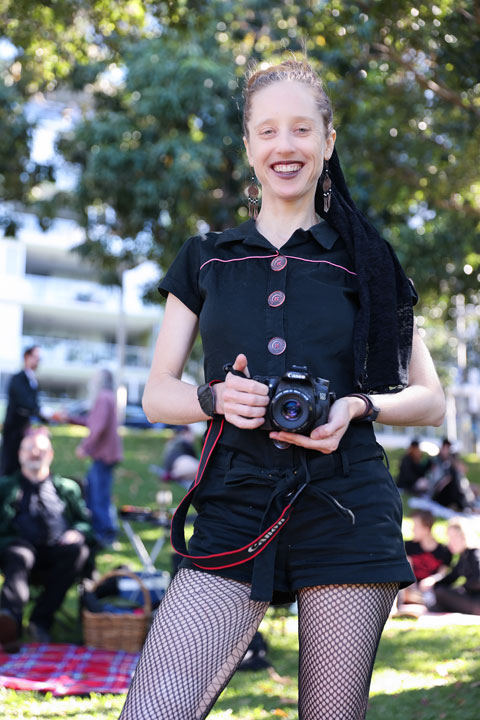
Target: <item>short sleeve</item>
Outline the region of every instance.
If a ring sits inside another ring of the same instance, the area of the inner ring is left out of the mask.
[[[200,264],[199,247],[199,237],[192,237],[184,243],[177,256],[159,284],[158,289],[161,295],[167,297],[170,292],[177,297],[193,312],[198,316],[200,312],[203,302],[199,288],[198,280]]]

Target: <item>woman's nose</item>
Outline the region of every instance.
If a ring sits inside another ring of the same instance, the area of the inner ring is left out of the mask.
[[[278,152],[286,153],[293,152],[295,148],[294,138],[293,138],[291,133],[287,131],[283,131],[278,134],[277,139],[277,148],[276,148]]]

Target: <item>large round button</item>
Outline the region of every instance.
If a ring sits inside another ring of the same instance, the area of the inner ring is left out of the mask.
[[[284,303],[285,299],[285,293],[279,290],[278,290],[271,293],[268,297],[268,304],[272,307],[279,307]]]
[[[284,269],[287,264],[287,258],[281,255],[277,255],[271,262],[271,267],[273,271],[280,271]]]
[[[285,351],[286,347],[286,343],[285,339],[278,337],[274,337],[270,339],[268,345],[268,349],[271,354],[276,355],[280,355]]]

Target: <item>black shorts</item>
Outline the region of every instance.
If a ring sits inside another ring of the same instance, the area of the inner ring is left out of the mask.
[[[304,483],[305,462],[308,469],[309,481],[294,506],[289,519],[278,534],[278,544],[272,544],[254,559],[238,565],[205,571],[252,584],[252,600],[269,600],[272,592],[268,589],[273,583],[273,602],[288,602],[294,599],[296,590],[303,587],[332,584],[397,583],[403,588],[416,580],[406,557],[401,529],[402,504],[396,485],[382,458],[382,448],[373,442],[369,449],[362,448],[361,456],[370,458],[355,461],[355,448],[328,456],[292,447],[283,453],[275,454],[275,466],[262,467],[253,464],[250,453],[223,445],[216,447],[193,497],[193,503],[198,513],[188,548],[190,554],[195,556],[215,554],[235,550],[246,545],[258,536],[268,509],[273,520],[288,494]],[[335,509],[335,502],[354,513],[354,523]],[[180,566],[199,569],[190,559],[184,559]],[[324,501],[325,493],[333,499],[334,503]]]

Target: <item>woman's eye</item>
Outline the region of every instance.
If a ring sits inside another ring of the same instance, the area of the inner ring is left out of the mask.
[[[261,131],[261,135],[271,135],[273,132],[273,130],[269,128],[268,128]]]
[[[304,134],[308,132],[309,130],[309,128],[305,127],[301,126],[303,127],[299,127],[297,130],[300,134]]]

